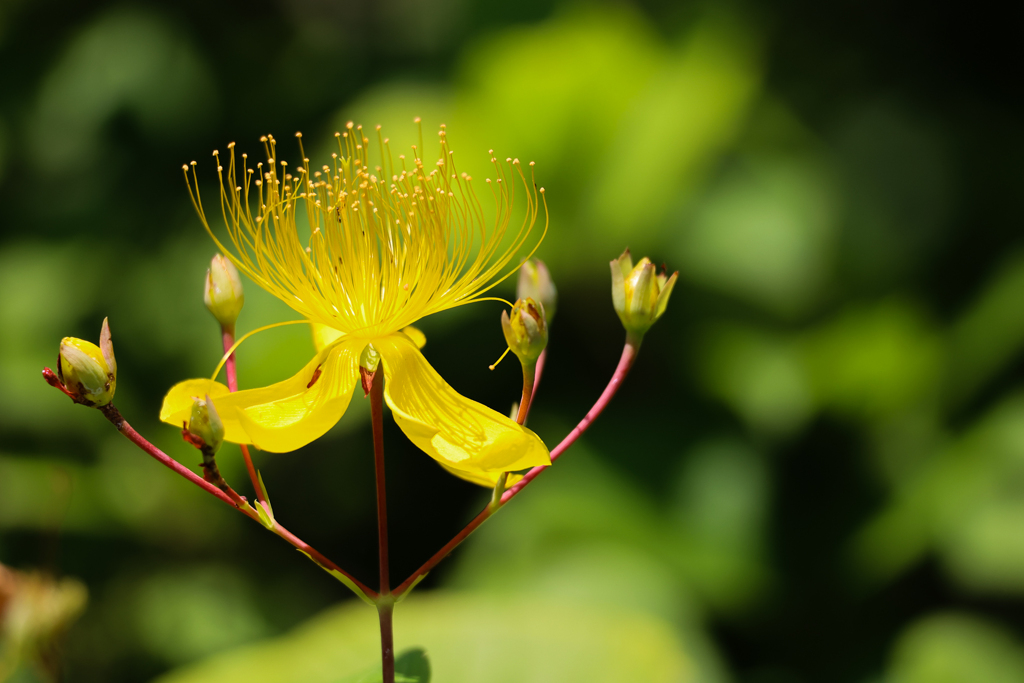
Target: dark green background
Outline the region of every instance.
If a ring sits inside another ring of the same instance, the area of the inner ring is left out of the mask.
[[[350,594],[278,540],[191,488],[132,449],[96,414],[71,404],[38,377],[66,334],[96,341],[103,316],[110,316],[119,366],[117,404],[136,427],[186,464],[199,458],[155,417],[164,391],[178,380],[207,374],[219,356],[216,324],[201,305],[201,277],[214,250],[189,205],[180,166],[194,158],[212,200],[212,150],[233,142],[258,157],[258,136],[272,131],[292,159],[292,131],[317,152],[348,119],[383,125],[393,140],[412,140],[412,116],[448,125],[452,145],[471,168],[487,150],[534,161],[551,208],[551,230],[541,249],[561,292],[548,367],[530,424],[552,445],[585,413],[613,370],[623,335],[610,304],[607,262],[625,247],[681,273],[668,312],[648,335],[636,369],[609,410],[568,457],[420,586],[516,600],[552,594],[611,609],[629,608],[667,625],[695,664],[690,679],[749,683],[1022,681],[1024,674],[1024,398],[1021,393],[1024,283],[1019,20],[983,6],[869,2],[663,3],[612,4],[447,0],[89,3],[4,0],[0,13],[0,562],[82,578],[90,590],[90,607],[68,636],[65,662],[69,681],[138,681],[289,629]],[[371,447],[365,407],[358,398],[338,429],[298,454],[256,456],[281,521],[369,583],[376,573]],[[456,531],[485,501],[485,492],[446,475],[387,424],[393,576],[406,575]],[[504,411],[518,395],[515,362],[486,370],[503,349],[496,303],[485,303],[423,320],[427,358],[458,391]],[[242,386],[266,385],[300,368],[313,352],[306,330],[298,326],[264,333],[239,351]],[[240,330],[286,318],[291,312],[249,283]],[[225,474],[248,494],[235,449],[220,456]]]

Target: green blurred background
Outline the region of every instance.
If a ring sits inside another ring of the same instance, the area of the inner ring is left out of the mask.
[[[997,683],[1024,680],[1024,251],[1021,159],[1024,154],[1018,23],[983,6],[946,7],[920,2],[698,2],[578,3],[549,0],[279,0],[96,2],[2,0],[0,18],[0,563],[85,582],[89,606],[68,633],[59,659],[68,682],[340,682],[374,664],[374,613],[287,545],[147,459],[93,412],[73,405],[39,378],[65,334],[96,340],[103,316],[110,316],[119,366],[117,402],[132,424],[183,463],[199,457],[156,417],[162,393],[178,380],[207,374],[219,357],[217,325],[201,304],[201,281],[213,249],[190,206],[180,166],[195,158],[207,193],[215,188],[211,150],[231,142],[259,157],[259,135],[272,132],[292,159],[292,131],[319,150],[348,119],[383,125],[393,141],[412,141],[417,114],[430,132],[446,122],[454,150],[472,167],[489,150],[535,162],[550,205],[551,231],[541,250],[561,293],[545,377],[530,424],[552,445],[587,411],[615,366],[623,335],[610,303],[608,261],[627,247],[681,273],[667,314],[647,336],[637,367],[609,410],[570,454],[435,571],[397,612],[398,647],[426,646],[438,681]],[[281,521],[368,583],[376,576],[372,452],[365,402],[357,401],[335,431],[297,454],[256,456]],[[387,424],[393,576],[406,576],[477,512],[487,494],[443,472]],[[424,319],[428,360],[461,392],[504,411],[519,394],[515,362],[487,369],[504,348],[495,302]],[[307,330],[297,326],[266,332],[240,350],[242,386],[274,382],[304,365],[313,350]],[[287,308],[249,284],[240,330],[292,317]],[[249,494],[236,449],[220,456],[222,472]],[[11,681],[48,680],[24,664]]]

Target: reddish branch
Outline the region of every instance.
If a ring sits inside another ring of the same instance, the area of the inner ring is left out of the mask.
[[[499,505],[490,505],[482,511],[460,532],[392,592],[399,598],[407,591],[425,574],[431,570],[460,544],[502,506],[521,491],[542,472],[547,469],[547,465],[533,468],[518,482],[502,494]],[[584,433],[593,421],[607,406],[629,372],[635,360],[640,343],[628,338],[614,374],[598,400],[576,427],[551,452],[551,461],[556,461]]]

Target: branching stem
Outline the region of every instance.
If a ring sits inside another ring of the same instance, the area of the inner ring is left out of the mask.
[[[498,504],[491,503],[482,511],[462,530],[393,591],[394,597],[399,598],[414,585],[425,574],[430,571],[491,516],[545,470],[548,466],[539,466],[532,469],[518,482],[503,493]],[[611,379],[598,400],[579,423],[551,452],[551,461],[555,461],[580,437],[607,406],[628,374],[636,358],[640,344],[640,339],[628,336],[618,365]]]
[[[221,490],[166,454],[139,434],[123,417],[112,403],[99,408],[100,412],[131,442],[160,463],[256,522],[264,525],[255,509],[229,487],[227,492]],[[378,599],[378,593],[368,587],[318,551],[274,520],[271,531],[299,550],[305,553],[316,563],[329,572],[341,574],[361,591],[370,601]],[[43,370],[44,379],[54,387],[71,396],[67,389],[61,385],[50,367]]]

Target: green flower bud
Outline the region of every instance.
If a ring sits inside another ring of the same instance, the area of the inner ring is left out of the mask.
[[[219,253],[213,257],[205,279],[204,300],[206,306],[218,321],[223,328],[232,330],[244,303],[244,294],[239,274],[233,263]]]
[[[67,337],[61,341],[58,359],[58,377],[60,381],[77,402],[92,406],[103,407],[112,401],[116,387],[116,366],[108,323],[106,318],[102,327],[99,346],[80,339]]]
[[[679,272],[673,273],[669,278],[664,271],[657,275],[655,267],[646,256],[634,266],[628,248],[618,259],[611,261],[612,287],[613,305],[623,325],[628,333],[640,337],[659,319],[666,309],[669,298]]]
[[[501,321],[504,334],[508,346],[524,365],[534,364],[546,346],[548,339],[547,325],[543,305],[530,298],[516,300],[510,317],[507,311],[503,311]]]
[[[209,395],[202,399],[196,399],[193,404],[190,419],[187,426],[187,430],[194,439],[190,439],[195,446],[202,448],[203,444],[215,453],[220,447],[223,441],[225,430],[222,422]],[[201,444],[196,443],[196,440],[201,441]]]
[[[540,303],[546,316],[546,322],[550,325],[554,318],[557,302],[557,290],[544,263],[538,259],[529,259],[520,267],[517,289],[517,298],[522,299],[532,299]]]

